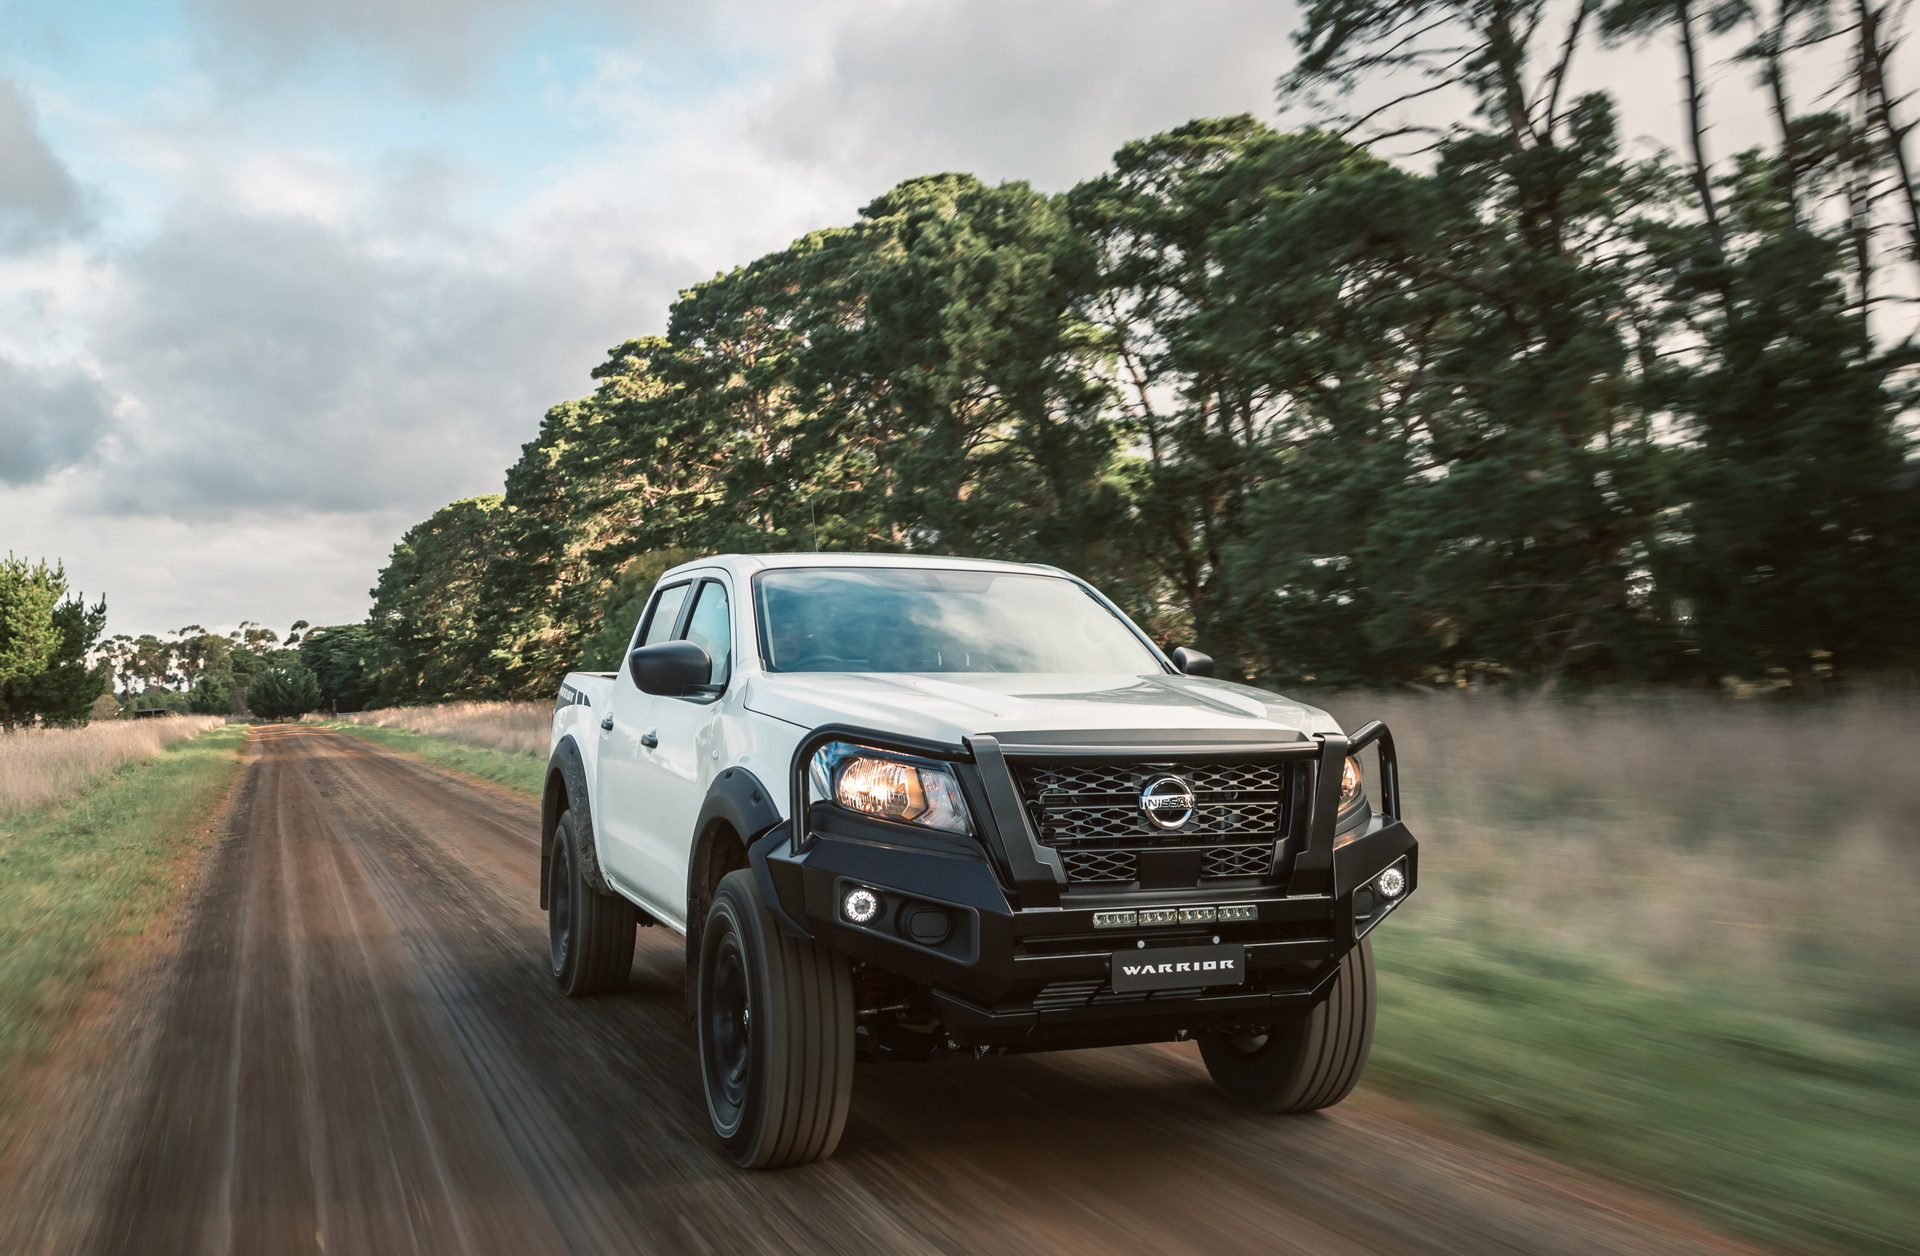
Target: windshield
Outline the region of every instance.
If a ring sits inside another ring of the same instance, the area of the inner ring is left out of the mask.
[[[767,670],[781,672],[1155,673],[1165,669],[1126,622],[1074,581],[1051,576],[1013,572],[911,568],[800,568],[763,572],[755,581],[762,655]]]

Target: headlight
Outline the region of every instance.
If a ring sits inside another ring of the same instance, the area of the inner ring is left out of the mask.
[[[1362,770],[1356,758],[1348,757],[1343,766],[1339,804],[1335,828],[1335,850],[1359,837],[1369,813]]]
[[[1348,756],[1344,762],[1339,803],[1340,811],[1344,814],[1363,804],[1365,800],[1363,772],[1357,759]]]
[[[934,829],[971,834],[973,829],[953,769],[937,762],[907,759],[847,743],[834,742],[817,751],[809,767],[810,799],[817,802],[829,798],[853,812]]]

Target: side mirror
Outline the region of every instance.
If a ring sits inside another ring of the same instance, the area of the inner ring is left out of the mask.
[[[689,641],[675,640],[642,647],[632,651],[627,661],[634,684],[643,692],[654,695],[679,697],[711,685],[712,659],[703,648]]]
[[[1195,676],[1210,677],[1214,676],[1215,666],[1213,658],[1209,655],[1188,647],[1179,647],[1172,652],[1171,659],[1175,666],[1183,673]]]

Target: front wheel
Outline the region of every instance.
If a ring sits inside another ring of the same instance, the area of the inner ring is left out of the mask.
[[[855,1021],[851,980],[846,961],[818,944],[784,936],[764,908],[750,870],[738,870],[724,877],[715,893],[701,937],[696,1021],[704,1087],[712,1125],[730,1159],[745,1169],[802,1164],[831,1155],[841,1136],[850,1103],[854,1056]]]
[[[1198,1036],[1202,1057],[1214,1082],[1233,1099],[1255,1110],[1279,1113],[1299,1113],[1335,1106],[1351,1092],[1365,1068],[1373,1034],[1376,1000],[1375,970],[1369,940],[1364,939],[1342,959],[1340,974],[1329,997],[1304,1017],[1266,1027],[1264,1032],[1207,1031]]]

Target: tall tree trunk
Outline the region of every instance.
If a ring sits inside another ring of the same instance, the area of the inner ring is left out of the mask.
[[[1897,125],[1893,115],[1893,98],[1887,79],[1887,66],[1892,47],[1882,43],[1884,6],[1877,11],[1868,0],[1855,0],[1858,19],[1859,52],[1858,65],[1869,124],[1877,124],[1884,138],[1888,154],[1899,179],[1908,218],[1910,259],[1920,268],[1920,194],[1905,154],[1904,143],[1909,126]]]
[[[1785,79],[1785,51],[1794,0],[1779,0],[1774,28],[1766,46],[1764,73],[1770,93],[1772,107],[1780,133],[1781,190],[1792,222],[1797,228],[1802,223],[1797,190],[1797,156],[1791,126],[1791,115]]]
[[[1543,114],[1546,143],[1554,143],[1556,133],[1561,94],[1587,18],[1596,7],[1595,0],[1580,0],[1575,13],[1569,23],[1560,56],[1549,75]]]
[[[1862,324],[1869,325],[1872,305],[1871,285],[1873,274],[1871,204],[1872,168],[1859,146],[1855,146],[1855,156],[1849,161],[1843,191],[1847,208],[1848,234],[1853,250],[1858,283],[1858,302]],[[1863,129],[1865,90],[1862,74],[1856,72],[1853,96],[1853,121]]]
[[[1705,218],[1709,237],[1716,252],[1725,253],[1725,238],[1712,188],[1711,174],[1705,151],[1704,90],[1700,80],[1698,59],[1689,0],[1680,0],[1676,12],[1684,65],[1689,138],[1692,158],[1692,177]]]

